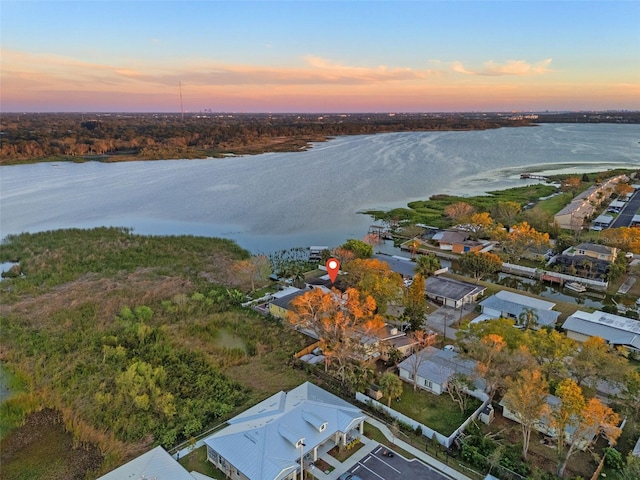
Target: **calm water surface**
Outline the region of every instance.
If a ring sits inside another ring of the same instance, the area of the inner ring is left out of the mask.
[[[0,167],[0,237],[25,231],[31,232],[70,227],[126,226],[141,234],[189,234],[233,238],[242,246],[255,252],[269,252],[283,248],[314,245],[338,245],[348,238],[363,238],[372,219],[357,212],[367,209],[406,206],[407,202],[439,193],[469,195],[525,184],[518,177],[524,171],[548,172],[553,171],[587,172],[622,166],[640,166],[640,125],[559,125],[547,124],[539,127],[502,129],[477,132],[445,132],[401,133],[340,137],[329,142],[316,144],[309,151],[219,159],[150,161],[109,164],[90,162],[81,164],[53,163]]]

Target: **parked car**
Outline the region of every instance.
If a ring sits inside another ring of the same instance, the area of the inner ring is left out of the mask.
[[[347,472],[340,475],[339,480],[362,480],[361,477],[358,476]]]

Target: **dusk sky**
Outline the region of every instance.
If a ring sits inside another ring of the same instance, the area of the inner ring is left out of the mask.
[[[596,110],[640,110],[640,1],[369,1],[175,1],[1,1],[0,111],[4,112],[98,111],[179,112],[181,82],[184,111],[249,112],[382,112]]]

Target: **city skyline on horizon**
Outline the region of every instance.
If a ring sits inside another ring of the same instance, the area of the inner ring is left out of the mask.
[[[164,2],[136,0],[109,2],[77,1],[9,1],[1,1],[1,22],[0,112],[198,113],[207,110],[218,113],[392,113],[637,111],[640,107],[640,2],[610,1],[422,1],[336,1],[208,1]]]

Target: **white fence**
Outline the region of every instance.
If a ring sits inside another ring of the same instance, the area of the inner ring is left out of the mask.
[[[446,436],[407,416],[373,399],[362,393],[356,392],[356,400],[371,406],[377,410],[384,412],[392,418],[410,426],[415,430],[420,427],[423,435],[431,439],[435,438],[439,443],[447,448],[450,448],[457,436],[466,429],[469,424],[478,417],[478,416],[490,401],[487,396],[478,409],[476,409],[470,417],[450,435]]]
[[[544,270],[507,263],[502,263],[502,270],[505,272],[510,273],[531,278],[542,279],[542,277],[546,275],[558,278],[565,282],[578,282],[587,285],[596,290],[607,290],[608,282],[569,275],[557,272]]]

